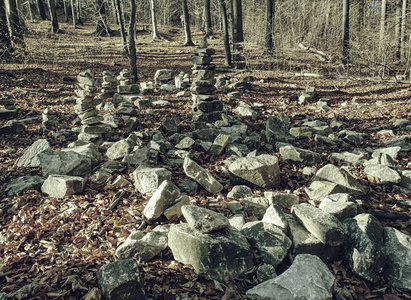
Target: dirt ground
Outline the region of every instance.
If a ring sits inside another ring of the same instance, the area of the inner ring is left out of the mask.
[[[52,133],[44,134],[40,129],[42,112],[47,108],[57,113],[61,120],[59,130],[70,130],[76,117],[72,103],[66,99],[74,97],[77,73],[87,69],[93,70],[96,78],[102,78],[102,71],[109,70],[117,74],[128,66],[128,59],[123,56],[120,37],[94,37],[89,34],[95,29],[88,25],[75,29],[62,22],[60,34],[49,33],[49,22],[28,23],[29,30],[26,34],[27,54],[19,57],[20,63],[0,62],[0,95],[13,92],[19,112],[17,118],[33,118],[26,125],[26,135],[0,136],[0,150],[13,150],[0,152],[0,290],[8,294],[32,283],[28,299],[98,299],[96,271],[104,264],[115,261],[114,252],[130,233],[144,222],[142,211],[147,200],[131,186],[126,189],[127,196],[112,210],[104,212],[118,189],[111,186],[94,184],[89,179],[84,193],[61,200],[49,198],[39,192],[30,191],[9,197],[5,191],[9,183],[22,175],[41,175],[41,169],[17,167],[15,162],[31,144],[41,138],[48,138],[53,149],[63,149],[72,139],[53,138]],[[301,124],[301,114],[324,119],[338,118],[344,124],[343,128],[365,133],[365,142],[360,146],[325,146],[310,139],[299,141],[295,145],[321,153],[323,160],[317,167],[330,163],[329,155],[333,152],[351,151],[358,147],[382,148],[388,136],[376,135],[376,128],[392,128],[393,119],[411,119],[411,90],[409,82],[382,82],[375,78],[361,78],[354,73],[347,75],[338,63],[320,62],[310,53],[299,50],[277,50],[272,57],[262,56],[263,50],[256,45],[245,44],[244,56],[248,67],[248,71],[218,72],[239,79],[254,75],[251,92],[243,94],[240,100],[249,104],[260,103],[263,107],[257,108],[258,121],[243,120],[258,133],[269,116],[285,115],[290,117],[292,127]],[[165,249],[161,255],[141,264],[147,295],[152,299],[244,299],[246,290],[255,285],[252,276],[235,279],[222,285],[197,276],[191,266],[174,262],[170,249]],[[157,68],[171,68],[177,73],[192,73],[191,54],[195,47],[183,47],[184,39],[182,27],[160,27],[159,32],[163,39],[153,41],[150,33],[139,31],[136,40],[137,50],[138,82],[152,81]],[[400,208],[398,202],[410,199],[396,187],[379,185],[370,182],[359,167],[352,172],[359,180],[370,187],[370,192],[362,200],[366,210],[397,215],[402,217],[378,218],[384,226],[391,226],[411,235],[411,211]],[[372,284],[351,273],[345,261],[329,264],[330,271],[336,276],[336,284],[349,290],[354,299],[411,299],[411,295],[398,292],[387,286],[383,279],[376,284]],[[156,98],[171,101],[171,106],[164,109],[161,114],[148,115],[143,112],[138,115],[138,131],[156,130],[165,117],[174,117],[181,133],[187,132],[191,123],[191,96],[177,98],[175,94],[155,93]],[[282,181],[278,191],[294,191],[306,185],[308,180],[302,173],[303,166],[288,163],[280,158]],[[317,111],[312,104],[302,105],[288,101],[292,96],[302,94],[307,86],[315,87],[321,98],[331,98],[330,111]],[[223,182],[228,178],[215,167],[227,157],[205,154],[199,162]],[[209,40],[210,47],[217,49],[213,61],[219,67],[223,68],[224,58],[222,38]],[[86,211],[82,214],[58,218],[58,214],[74,204]],[[200,205],[205,206],[213,199],[211,194],[202,192],[191,197]],[[237,106],[237,102],[227,99],[228,90],[218,93],[229,111]],[[411,157],[407,155],[399,158],[396,163],[405,169],[410,169]],[[83,289],[67,283],[69,275],[78,275]],[[202,32],[193,32],[193,40],[198,46]],[[124,124],[120,124],[118,138],[127,135]],[[395,132],[397,137],[410,134],[406,129]],[[278,270],[284,270],[291,263],[286,259]],[[182,221],[161,219],[159,223],[164,224]],[[124,172],[124,176],[132,183],[131,172]],[[222,207],[213,206],[215,210],[228,214]],[[309,198],[301,191],[301,200],[305,202]],[[232,188],[227,185],[222,192],[226,194]],[[254,189],[254,195],[260,195],[262,190]],[[1,119],[0,126],[4,125],[9,119]],[[157,224],[149,224],[147,230],[154,228]]]

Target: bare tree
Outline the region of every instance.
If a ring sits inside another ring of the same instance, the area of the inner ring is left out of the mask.
[[[205,23],[204,21],[205,29],[205,34],[208,38],[209,37],[213,36],[213,31],[212,26],[210,0],[204,0],[204,15]]]
[[[120,30],[123,46],[123,50],[125,54],[128,54],[126,37],[124,24],[123,11],[121,5],[121,1],[119,0],[115,0],[116,5],[117,9],[117,17],[119,21],[120,26]]]
[[[157,26],[156,13],[156,9],[155,2],[154,0],[150,0],[151,11],[152,29],[153,36],[153,40],[161,38],[160,37],[158,34]]]
[[[275,1],[273,0],[266,0],[266,27],[265,48],[265,54],[272,54],[273,50],[273,37],[274,21]]]
[[[401,56],[401,33],[400,35],[401,27],[401,8],[402,0],[396,0],[395,4],[396,8],[395,15],[395,41],[396,43],[395,56],[397,60],[400,60]]]
[[[18,13],[16,0],[4,0],[6,14],[9,34],[10,34],[10,39],[12,47],[14,48],[17,46],[22,46],[24,47],[25,45],[23,37],[23,30],[20,21]]]
[[[243,27],[242,14],[242,0],[231,0],[232,22],[233,38],[232,36],[233,42],[233,60],[238,68],[240,65],[241,57],[240,52],[242,49],[241,43],[245,42],[244,41]]]
[[[222,17],[223,27],[224,36],[225,56],[225,65],[230,67],[231,63],[231,52],[229,40],[228,21],[225,0],[219,0]]]
[[[342,60],[344,65],[348,65],[348,64],[350,60],[350,53],[349,44],[350,40],[349,29],[349,16],[350,4],[350,0],[343,0],[342,27],[343,34],[342,43]]]
[[[188,11],[187,0],[182,0],[182,4],[183,16],[182,15],[183,20],[185,35],[185,41],[184,46],[194,46],[194,44],[191,37],[190,24],[190,19]]]
[[[7,52],[11,49],[11,44],[8,26],[7,23],[7,19],[4,4],[4,2],[0,0],[0,55],[2,55],[2,53]]]
[[[136,82],[137,78],[137,74],[136,55],[136,50],[134,34],[135,30],[136,12],[136,0],[130,0],[131,10],[130,14],[130,18],[128,32],[128,40],[129,58],[130,72],[133,77],[133,82]]]
[[[384,47],[385,32],[386,20],[386,0],[381,0],[381,7],[380,24],[379,43],[379,47],[380,53],[381,55]]]
[[[72,15],[73,27],[76,28],[77,28],[76,10],[76,8],[74,0],[70,0],[71,6]]]
[[[48,0],[48,4],[49,8],[52,26],[51,30],[53,33],[57,33],[59,31],[59,27],[56,10],[55,4],[55,0]]]
[[[401,59],[404,60],[405,60],[405,37],[406,26],[407,8],[407,0],[403,0],[402,3],[402,9],[401,28],[400,40],[401,46]]]
[[[44,5],[42,0],[37,0],[36,3],[37,3],[37,7],[39,14],[41,20],[47,20],[47,17],[45,12]]]

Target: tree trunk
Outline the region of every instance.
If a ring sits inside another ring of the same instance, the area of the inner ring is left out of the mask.
[[[194,46],[194,44],[191,37],[190,24],[188,9],[187,4],[187,0],[182,0],[182,6],[183,14],[182,19],[183,17],[183,22],[185,34],[185,41],[184,46]]]
[[[41,20],[47,20],[47,17],[45,12],[44,5],[42,0],[38,0],[36,1],[39,14]]]
[[[274,0],[266,0],[266,26],[265,47],[265,54],[269,54],[271,55],[273,51],[273,38],[274,20],[274,16],[275,4]]]
[[[242,49],[241,43],[244,41],[243,29],[242,14],[242,0],[231,0],[232,19],[233,41],[233,60],[236,65],[237,68],[241,68],[242,66],[240,62],[242,59],[240,53]]]
[[[133,77],[133,82],[135,83],[137,79],[137,75],[136,56],[136,51],[134,35],[135,28],[136,12],[136,0],[130,0],[131,8],[129,25],[128,32],[128,40],[129,56],[130,72]]]
[[[14,48],[19,45],[25,47],[23,36],[22,29],[18,13],[16,0],[4,0],[6,15],[7,19],[8,29],[10,36],[10,40],[13,48]]]
[[[123,46],[123,50],[126,55],[128,55],[127,44],[125,29],[124,24],[123,11],[121,7],[121,3],[120,0],[115,0],[117,11],[118,16],[117,17],[119,21],[120,26],[120,30]]]
[[[153,35],[153,40],[158,39],[160,38],[158,34],[157,28],[156,13],[156,9],[154,0],[150,0],[151,10],[152,29]]]
[[[400,34],[401,28],[401,8],[402,0],[396,0],[395,24],[395,41],[396,43],[395,56],[397,60],[400,60],[401,56],[400,54],[401,52],[401,32]]]
[[[65,1],[67,0],[63,0],[63,4],[65,15],[65,22],[68,23],[69,21],[69,6],[67,2]]]
[[[365,6],[364,0],[358,0],[358,23],[357,27],[358,33],[361,33],[364,25],[364,4]]]
[[[0,55],[2,56],[4,52],[11,50],[11,43],[10,38],[5,9],[4,2],[0,0],[0,52],[1,50]]]
[[[220,1],[220,5],[222,17],[223,28],[224,36],[225,56],[225,66],[230,66],[231,64],[231,51],[229,42],[229,38],[228,21],[225,0],[218,0]]]
[[[380,54],[384,53],[383,52],[385,35],[386,16],[386,0],[381,0],[381,8],[380,25],[379,42],[379,46]]]
[[[71,6],[72,15],[73,27],[76,28],[77,28],[77,23],[76,12],[76,8],[74,0],[70,0]]]
[[[56,9],[55,4],[55,0],[48,0],[48,2],[50,14],[52,25],[52,29],[50,30],[54,33],[57,33],[59,30],[59,25],[58,23]]]
[[[402,11],[401,28],[401,32],[400,36],[401,42],[401,58],[404,62],[406,55],[406,46],[405,41],[406,25],[407,7],[407,0],[403,0],[402,3]]]
[[[114,32],[109,26],[106,19],[106,11],[103,0],[97,0],[96,3],[95,1],[98,15],[98,19],[96,24],[96,28],[92,35],[97,36],[113,36]]]
[[[83,25],[83,22],[81,18],[81,0],[77,0],[77,24],[79,25]]]
[[[350,39],[349,32],[349,11],[350,1],[348,0],[343,0],[343,10],[342,27],[343,31],[342,46],[342,60],[344,65],[348,65],[350,59],[349,50],[349,43]]]
[[[204,15],[205,23],[204,21],[205,27],[205,34],[208,38],[209,37],[213,36],[212,22],[211,17],[211,13],[210,0],[204,0]]]

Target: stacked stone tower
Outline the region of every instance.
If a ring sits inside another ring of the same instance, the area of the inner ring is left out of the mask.
[[[191,88],[193,103],[193,118],[195,121],[208,122],[212,123],[221,118],[223,106],[216,93],[216,89],[215,69],[216,68],[215,64],[211,64],[212,56],[216,51],[212,48],[208,48],[207,38],[203,36],[199,47],[194,50],[194,54],[191,59],[194,65],[193,70],[194,79]]]
[[[117,81],[115,76],[116,75],[109,71],[103,71],[103,81],[102,85],[101,94],[102,99],[107,99],[112,97],[117,91]]]
[[[88,143],[92,142],[98,144],[102,141],[102,135],[111,133],[112,129],[109,125],[102,123],[104,119],[98,112],[95,107],[103,101],[100,98],[96,97],[96,90],[95,81],[93,74],[90,70],[82,71],[77,77],[78,87],[75,92],[78,98],[76,100],[75,111],[81,120],[81,131],[78,137],[78,140]]]

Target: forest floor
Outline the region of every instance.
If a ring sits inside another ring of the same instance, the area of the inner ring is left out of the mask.
[[[142,211],[147,200],[131,186],[126,189],[127,195],[112,211],[104,212],[118,189],[111,186],[93,184],[89,180],[83,194],[60,200],[49,198],[37,191],[25,192],[9,197],[5,191],[9,183],[22,175],[41,175],[41,169],[17,167],[15,162],[31,144],[41,138],[48,138],[53,149],[64,149],[71,140],[56,140],[41,131],[41,113],[47,108],[57,113],[61,120],[60,129],[67,130],[73,127],[72,122],[76,117],[73,106],[63,99],[74,97],[75,81],[79,72],[89,69],[100,79],[105,69],[117,74],[128,67],[128,60],[122,55],[121,37],[94,37],[89,34],[95,29],[87,25],[75,29],[63,23],[59,34],[49,33],[49,22],[31,23],[26,34],[27,54],[20,57],[20,63],[0,62],[0,94],[7,94],[18,88],[29,92],[14,94],[19,111],[18,118],[38,116],[25,124],[27,133],[23,135],[0,136],[0,150],[15,150],[0,153],[0,291],[10,293],[33,282],[31,299],[81,299],[89,291],[87,299],[98,299],[96,289],[98,285],[96,273],[102,265],[116,260],[114,252],[127,236],[143,222]],[[383,147],[387,136],[375,134],[375,127],[391,128],[394,119],[411,119],[411,88],[409,83],[387,82],[345,75],[343,68],[335,63],[320,62],[310,53],[299,50],[279,51],[270,57],[260,55],[264,51],[256,45],[246,44],[244,54],[248,68],[245,72],[223,73],[240,79],[250,75],[256,77],[251,92],[242,96],[240,100],[250,104],[261,103],[265,108],[258,109],[258,121],[248,120],[247,124],[256,130],[269,116],[281,114],[290,117],[292,126],[298,126],[302,120],[298,116],[305,114],[319,118],[329,119],[331,113],[345,124],[343,128],[365,133],[366,138],[362,146],[321,146],[312,139],[300,142],[299,146],[322,153],[323,161],[318,167],[330,163],[329,154],[333,152],[351,151],[357,147]],[[235,299],[244,299],[246,291],[254,285],[252,278],[239,278],[220,285],[196,275],[191,266],[174,262],[170,249],[165,249],[161,255],[140,264],[148,297],[154,299],[222,299],[226,290],[236,290]],[[178,72],[192,73],[191,54],[195,47],[183,47],[184,39],[182,27],[159,27],[159,33],[165,38],[153,41],[150,33],[137,32],[137,59],[139,82],[152,81],[157,68],[170,68]],[[411,299],[411,295],[398,292],[387,286],[383,279],[374,285],[351,273],[346,261],[329,264],[330,271],[335,274],[338,285],[347,288],[355,299]],[[191,97],[176,98],[175,94],[157,93],[154,97],[170,101],[171,105],[158,115],[139,114],[139,131],[156,130],[165,117],[174,117],[182,133],[188,131],[191,120]],[[361,199],[365,209],[411,217],[410,211],[400,208],[398,202],[410,199],[394,186],[370,185],[370,192]],[[302,94],[307,86],[314,86],[321,97],[331,98],[330,111],[323,112],[292,102],[284,106],[284,102],[295,94]],[[278,191],[293,191],[307,184],[308,178],[302,175],[302,167],[279,159],[283,179]],[[392,226],[407,234],[411,234],[411,220],[379,218],[383,226]],[[221,68],[224,62],[222,39],[209,40],[209,45],[217,50],[213,61]],[[86,213],[59,218],[58,214],[73,205],[84,208]],[[66,281],[69,275],[78,275],[85,289],[73,289]],[[226,157],[203,157],[203,166],[211,169]],[[204,192],[191,196],[204,206],[210,200],[211,195]],[[365,184],[370,184],[360,167],[354,175]],[[411,157],[399,157],[397,164],[406,169]],[[221,93],[221,97],[227,106],[235,108],[236,104]],[[198,46],[202,32],[193,32],[193,40]],[[396,132],[397,137],[411,133],[403,130]],[[216,178],[224,178],[223,174],[214,171]],[[232,187],[226,186],[222,194],[227,193]],[[261,194],[262,190],[254,189],[255,196]],[[285,269],[290,262],[286,260],[281,268]],[[132,182],[130,173],[123,175]],[[306,201],[308,197],[301,194],[301,200]],[[1,127],[9,120],[0,120]],[[307,74],[322,74],[319,78]],[[149,224],[148,231],[157,225]],[[120,126],[118,135],[124,134]],[[161,224],[171,223],[162,219]]]

